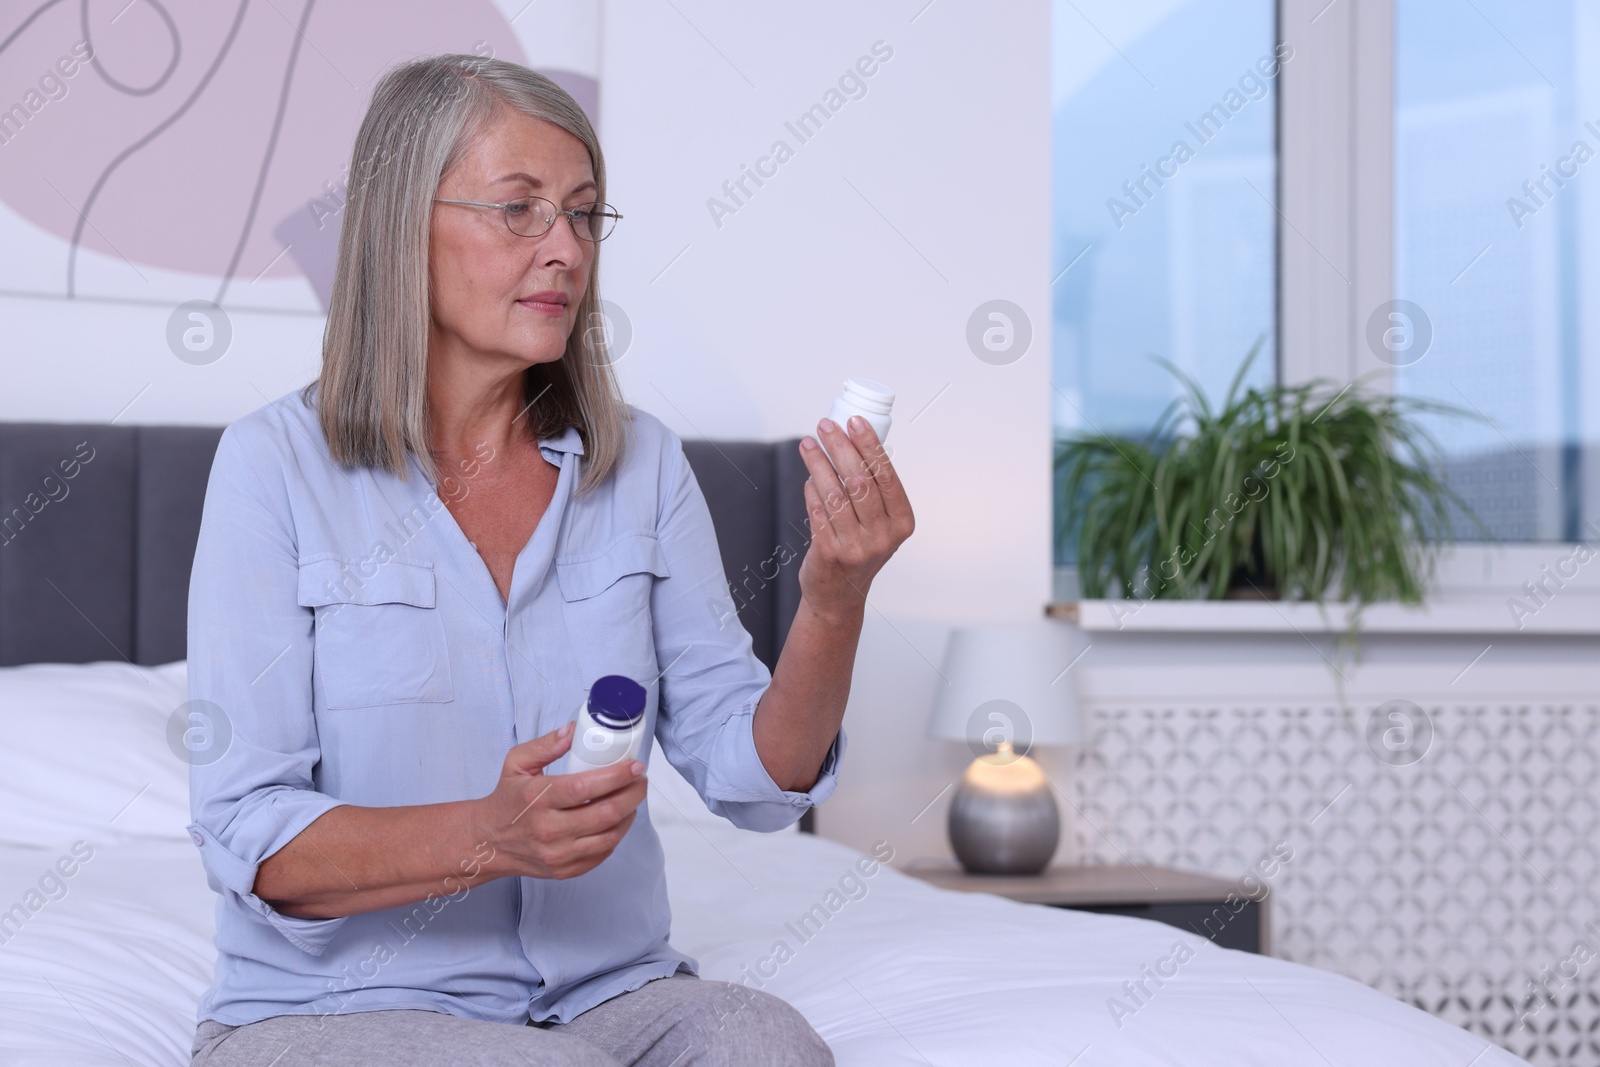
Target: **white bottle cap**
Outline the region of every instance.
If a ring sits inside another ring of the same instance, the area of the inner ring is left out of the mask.
[[[869,411],[879,414],[889,414],[895,397],[894,392],[887,386],[870,379],[856,377],[847,379],[844,384],[844,395],[846,399]]]

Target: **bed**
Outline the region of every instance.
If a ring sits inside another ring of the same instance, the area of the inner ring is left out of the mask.
[[[214,901],[187,835],[187,770],[169,735],[173,711],[184,701],[183,607],[202,490],[217,429],[0,425],[0,505],[8,507],[39,487],[52,495],[22,523],[0,527],[0,1049],[0,1064],[187,1064],[196,1001],[211,980]],[[1465,1031],[1347,979],[1279,960],[1222,949],[1194,934],[1143,920],[1018,904],[994,896],[945,892],[894,870],[892,841],[867,856],[797,828],[770,835],[743,832],[714,817],[656,750],[651,756],[649,813],[666,848],[675,944],[699,960],[703,976],[752,983],[792,1002],[830,1043],[841,1066],[889,1064],[1326,1064],[1484,1067],[1525,1062]],[[792,460],[794,443],[685,442],[715,517],[725,566],[736,585],[781,543],[800,544],[804,471]],[[770,667],[799,594],[791,568],[745,587],[743,619]],[[60,461],[80,456],[70,480]]]

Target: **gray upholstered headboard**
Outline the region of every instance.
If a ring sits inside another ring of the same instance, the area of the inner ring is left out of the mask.
[[[42,662],[85,662],[122,659],[150,666],[185,658],[188,584],[208,474],[222,427],[0,423],[0,666]],[[798,569],[808,536],[803,488],[808,473],[797,453],[798,438],[780,442],[685,440],[685,450],[711,510],[727,575],[757,656],[772,670],[799,602]]]

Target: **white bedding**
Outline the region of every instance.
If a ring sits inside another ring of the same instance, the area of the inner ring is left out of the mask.
[[[1349,980],[1281,961],[1222,950],[1161,924],[1012,903],[996,897],[948,893],[882,867],[860,885],[805,943],[789,927],[851,872],[860,854],[810,835],[761,835],[681,823],[664,827],[675,919],[673,941],[701,961],[703,976],[733,980],[767,959],[765,988],[796,1005],[830,1043],[841,1066],[902,1064],[1249,1065],[1322,1064],[1357,1067],[1486,1067],[1523,1062],[1461,1030]],[[48,903],[0,951],[0,1064],[12,1065],[186,1064],[195,1003],[211,979],[212,902],[195,849],[188,842],[150,840],[101,845],[66,884],[66,896]],[[1183,940],[1196,954],[1118,1029],[1106,1002]],[[18,902],[62,853],[58,850],[0,847],[0,902]],[[779,939],[795,953],[786,963],[771,959]]]
[[[1338,1067],[1493,1067],[1524,1062],[1466,1032],[1345,978],[1273,959],[1218,949],[1194,935],[1152,922],[1018,904],[995,897],[944,892],[881,865],[864,877],[859,853],[805,834],[748,834],[710,816],[664,760],[651,759],[652,811],[665,845],[674,916],[673,943],[699,959],[704,977],[734,980],[748,974],[801,1010],[832,1046],[841,1067],[860,1065],[1242,1065],[1329,1064]],[[53,823],[6,821],[7,791],[48,789],[67,797],[71,768],[57,760],[48,776],[28,774],[14,747],[0,746],[0,917],[17,903],[39,903],[15,933],[0,927],[0,1065],[186,1065],[197,999],[211,981],[213,902],[197,855],[170,806],[170,783],[145,792],[117,822],[140,832],[108,831],[99,799],[82,814],[101,820],[85,862],[70,853],[74,824],[65,800]],[[1171,976],[1136,1000],[1123,988],[1162,961]],[[114,758],[182,776],[181,763],[124,749]],[[9,710],[4,678],[0,678],[0,718]],[[62,682],[35,674],[29,684]]]

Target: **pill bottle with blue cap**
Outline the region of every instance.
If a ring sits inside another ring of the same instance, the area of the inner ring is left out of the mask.
[[[553,774],[576,773],[637,758],[645,740],[646,689],[633,679],[620,675],[605,675],[594,682],[587,698],[577,713],[569,751],[546,771]]]

